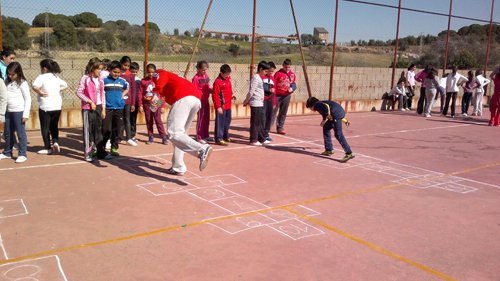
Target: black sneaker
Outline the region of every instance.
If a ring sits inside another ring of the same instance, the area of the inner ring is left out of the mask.
[[[199,157],[200,161],[199,170],[202,171],[205,169],[208,163],[208,161],[212,151],[212,147],[208,145],[207,146],[207,147],[203,149],[199,152]]]
[[[350,154],[346,154],[341,160],[341,162],[345,163],[346,162],[351,159],[355,158],[355,157],[352,153]]]
[[[164,172],[170,175],[181,176],[185,175],[184,174],[183,172],[178,172],[173,169],[174,168],[170,168],[168,169]]]

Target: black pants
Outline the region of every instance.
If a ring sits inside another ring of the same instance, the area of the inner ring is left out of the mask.
[[[59,120],[61,114],[61,110],[45,111],[39,108],[39,116],[41,132],[44,144],[44,149],[50,149],[52,144],[58,142],[59,132],[58,126]],[[52,142],[50,141],[52,137]]]
[[[251,107],[250,129],[250,142],[253,143],[257,141],[262,142],[266,141],[265,140],[265,134],[264,129],[265,115],[264,108],[263,106],[261,107]]]
[[[422,114],[424,110],[425,106],[425,87],[421,87],[420,90],[420,95],[418,101],[417,108],[417,112],[418,114]]]
[[[271,96],[268,98],[270,99],[264,100],[264,113],[265,117],[264,128],[264,134],[265,138],[269,137],[269,135],[273,120],[273,96]]]
[[[410,109],[411,109],[412,105],[413,96],[415,95],[414,91],[414,87],[410,86],[411,87],[408,87],[409,94],[408,95],[407,104],[407,108]]]
[[[106,115],[103,121],[103,125],[102,130],[103,138],[101,142],[99,143],[97,148],[98,156],[101,157],[106,155],[105,148],[106,142],[111,139],[111,149],[119,149],[119,143],[121,140],[121,135],[120,128],[123,128],[123,109],[106,109]]]
[[[288,96],[277,96],[276,99],[276,107],[274,111],[273,117],[276,116],[276,127],[278,132],[284,130],[284,126],[290,101],[291,99],[291,95],[286,95]],[[276,115],[277,112],[277,117]]]
[[[452,100],[451,103],[451,115],[452,117],[455,116],[455,109],[457,96],[457,92],[447,92],[446,95],[446,99],[445,106],[444,106],[442,114],[446,116],[448,111],[448,108],[450,104],[450,99]]]
[[[138,108],[139,108],[137,104],[135,107],[135,110],[130,112],[130,138],[134,138],[136,136],[137,130],[137,122]]]
[[[84,153],[85,157],[92,153],[95,148],[96,150],[98,145],[102,142],[102,107],[101,105],[97,105],[95,110],[82,110],[83,120],[83,133]]]
[[[123,139],[127,140],[131,139],[131,110],[131,106],[129,105],[125,105],[122,115],[123,120],[122,125],[119,131],[121,139]]]
[[[462,99],[462,114],[467,114],[469,107],[470,104],[472,99],[472,92],[465,92]]]

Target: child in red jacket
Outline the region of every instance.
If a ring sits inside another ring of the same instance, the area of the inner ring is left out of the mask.
[[[296,74],[291,70],[292,64],[291,59],[285,59],[283,63],[283,68],[278,71],[274,76],[276,84],[276,88],[275,92],[276,98],[276,106],[274,110],[273,119],[276,118],[276,126],[278,134],[286,135],[285,134],[284,126],[291,97],[291,94],[293,94],[297,88],[296,83]],[[276,117],[276,112],[278,115]],[[274,120],[271,121],[274,123]]]
[[[225,64],[220,67],[220,74],[214,82],[212,96],[214,107],[216,111],[215,126],[215,140],[216,144],[227,146],[231,140],[228,133],[231,121],[231,109],[232,103],[233,93],[230,74],[231,70],[230,65]]]

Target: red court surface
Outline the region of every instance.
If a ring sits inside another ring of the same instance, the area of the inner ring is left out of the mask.
[[[35,154],[42,142],[39,132],[29,132],[29,160],[21,165],[7,159],[0,162],[0,280],[82,280],[86,281],[135,280],[415,280],[500,280],[500,143],[500,128],[487,126],[486,118],[422,118],[413,112],[391,113],[370,112],[347,114],[353,125],[343,129],[356,157],[347,163],[337,162],[344,154],[339,150],[331,157],[320,156],[323,146],[319,115],[289,117],[286,124],[287,136],[275,135],[271,146],[257,147],[247,145],[249,121],[245,119],[233,120],[230,133],[236,142],[227,147],[216,146],[207,168],[202,173],[198,169],[199,160],[186,154],[189,171],[185,176],[170,176],[163,172],[170,164],[172,145],[144,145],[144,131],[138,136],[142,141],[138,147],[122,145],[120,149],[122,156],[106,162],[85,163],[82,159],[80,130],[64,130],[61,137],[62,154],[45,156]]]

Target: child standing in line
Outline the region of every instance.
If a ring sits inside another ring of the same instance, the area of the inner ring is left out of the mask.
[[[148,140],[145,144],[152,144],[154,141],[154,136],[153,125],[155,122],[159,134],[162,139],[162,144],[166,145],[168,141],[167,135],[164,126],[162,122],[162,116],[166,103],[162,102],[160,106],[161,97],[153,91],[155,87],[154,78],[156,71],[156,66],[153,64],[148,64],[146,67],[146,77],[141,80],[141,84],[139,88],[139,111],[145,114],[146,124],[148,136]]]
[[[231,121],[231,110],[233,93],[230,74],[231,74],[231,69],[229,65],[223,64],[220,68],[220,73],[214,82],[212,96],[214,107],[216,111],[215,126],[215,143],[219,145],[227,146],[231,140],[229,136],[229,129]]]
[[[198,113],[196,132],[196,139],[201,143],[206,143],[209,136],[210,110],[209,98],[211,92],[210,83],[210,79],[207,74],[207,71],[209,67],[208,63],[205,61],[198,61],[196,66],[197,74],[193,77],[192,82],[200,91],[202,93],[200,101],[201,101],[201,107]]]
[[[103,79],[109,76],[110,74],[109,67],[110,69],[111,60],[106,58],[101,61],[102,65],[102,69],[100,75],[101,78]]]
[[[475,74],[476,74],[476,80],[478,81],[479,85],[476,89],[476,91],[474,97],[474,112],[471,116],[482,116],[483,103],[482,102],[484,94],[484,86],[488,85],[491,81],[483,76],[483,70],[479,69],[478,69]]]
[[[7,73],[7,69],[8,65],[14,61],[16,56],[15,52],[12,48],[8,47],[4,47],[2,51],[0,53],[1,57],[0,62],[0,73],[2,77],[2,78],[5,82],[8,78]]]
[[[138,145],[132,138],[131,125],[131,115],[135,110],[135,76],[131,73],[130,68],[132,62],[130,56],[124,56],[120,59],[121,69],[121,73],[120,77],[126,81],[128,85],[127,87],[129,91],[123,97],[125,101],[125,105],[123,109],[123,117],[122,128],[119,129],[120,137],[121,139],[125,139],[129,145],[134,146],[134,147]],[[125,132],[125,136],[123,136],[123,132]]]
[[[276,107],[274,111],[272,123],[274,123],[274,119],[276,119],[276,123],[277,133],[280,134],[285,135],[286,133],[284,129],[285,122],[289,105],[291,99],[291,95],[295,92],[297,88],[296,83],[296,74],[291,70],[292,66],[292,63],[290,59],[285,59],[283,63],[283,68],[278,71],[274,76],[276,83]]]
[[[139,105],[139,91],[141,83],[141,80],[138,75],[139,73],[140,67],[138,63],[133,61],[130,67],[130,71],[134,78],[134,88],[135,90],[133,94],[133,100],[135,100],[135,102],[131,107],[133,106],[135,110],[130,112],[130,136],[133,141],[137,143],[136,137],[137,131],[137,117]]]
[[[267,76],[263,78],[264,88],[264,107],[265,117],[264,132],[265,140],[271,142],[272,140],[269,134],[273,119],[272,119],[274,108],[276,105],[276,100],[275,89],[276,83],[274,77],[274,72],[277,66],[271,61],[268,62],[270,68]]]
[[[489,126],[500,126],[500,67],[498,67],[490,74],[490,78],[494,81],[494,93],[490,101],[490,109],[491,117],[489,122]]]
[[[62,101],[61,92],[68,87],[67,83],[58,77],[58,75],[61,71],[57,62],[50,59],[45,59],[40,62],[41,71],[41,75],[37,76],[32,85],[34,90],[38,95],[39,111],[39,115],[41,131],[44,144],[44,148],[36,153],[41,154],[45,154],[60,153],[60,148],[58,142],[59,132],[58,125],[62,107]]]
[[[462,116],[468,116],[467,112],[468,112],[469,107],[472,97],[474,90],[479,84],[472,71],[468,71],[468,81],[464,84],[462,85],[464,89],[464,94],[462,98]]]
[[[431,112],[433,105],[433,100],[438,97],[436,96],[438,92],[439,87],[439,83],[438,79],[437,72],[434,68],[430,69],[427,75],[422,84],[422,85],[425,89],[425,103],[424,111],[423,113],[426,118],[431,117]]]
[[[29,119],[31,104],[31,97],[29,87],[23,72],[21,65],[17,62],[12,62],[7,67],[7,78],[6,82],[7,90],[7,106],[5,116],[5,130],[4,134],[6,143],[4,151],[0,155],[0,160],[12,158],[12,151],[14,144],[15,138],[13,133],[16,131],[19,139],[19,155],[15,162],[20,163],[27,161],[27,137],[25,129],[25,122]]]
[[[83,123],[83,133],[84,153],[85,161],[90,162],[94,161],[94,156],[97,151],[97,145],[102,142],[102,121],[106,116],[106,97],[104,91],[104,83],[101,74],[102,63],[97,57],[89,60],[85,70],[85,74],[81,79],[77,91],[77,95],[81,100]],[[105,152],[101,155],[101,159],[108,160],[113,158]]]
[[[111,75],[104,79],[104,87],[106,104],[105,108],[106,108],[105,118],[103,118],[103,140],[97,145],[97,154],[98,158],[104,158],[107,154],[105,148],[107,140],[110,140],[111,144],[111,156],[119,156],[120,131],[123,127],[123,113],[125,105],[124,95],[125,97],[129,90],[129,84],[124,79],[120,77],[121,73],[121,65],[119,61],[113,61],[110,66]]]
[[[255,146],[259,146],[270,143],[270,142],[265,139],[264,126],[265,119],[264,106],[264,84],[262,78],[268,75],[270,66],[265,61],[261,61],[258,65],[257,69],[257,73],[252,77],[249,91],[243,103],[244,106],[250,104],[251,108],[250,131],[250,144]]]
[[[322,115],[323,119],[320,125],[323,129],[323,133],[325,150],[322,155],[330,156],[334,153],[331,138],[331,131],[333,128],[335,137],[341,145],[345,151],[345,155],[340,162],[346,162],[351,159],[355,157],[352,153],[352,151],[345,138],[342,131],[342,123],[345,116],[345,112],[343,108],[337,103],[329,100],[321,101],[314,97],[311,97],[307,100],[306,105],[310,110],[315,111]]]

